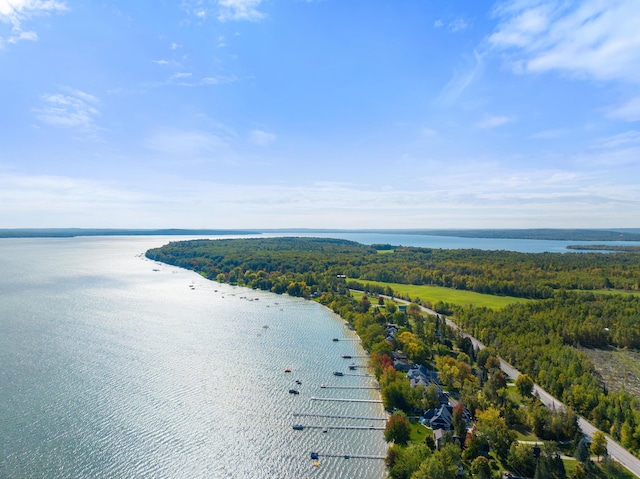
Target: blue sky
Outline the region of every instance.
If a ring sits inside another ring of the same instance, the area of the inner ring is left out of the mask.
[[[89,0],[0,0],[0,228],[34,227],[249,228],[308,227],[335,228],[431,228],[640,227],[640,3],[627,0],[510,0],[497,2],[402,0]]]

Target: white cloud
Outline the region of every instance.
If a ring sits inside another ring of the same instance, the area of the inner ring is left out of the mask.
[[[223,21],[236,20],[259,21],[266,17],[265,13],[259,11],[258,8],[262,2],[262,0],[219,0],[220,11],[218,16],[218,20]]]
[[[448,28],[451,32],[458,32],[464,30],[468,27],[468,24],[463,18],[459,17],[461,18],[456,18],[456,19],[449,23]]]
[[[475,124],[479,128],[486,129],[498,127],[504,125],[513,121],[510,117],[502,116],[487,116],[480,121]]]
[[[635,122],[640,121],[640,96],[632,99],[621,105],[611,108],[607,114],[609,118],[617,119],[631,122]],[[639,67],[640,70],[640,64]]]
[[[10,31],[7,37],[0,36],[0,48],[7,44],[14,44],[22,40],[35,41],[39,40],[36,31],[25,31],[22,25],[38,15],[47,14],[52,12],[56,12],[64,11],[68,9],[65,2],[54,0],[0,0],[0,33],[3,29],[1,24],[6,24],[10,25]]]
[[[80,90],[64,89],[65,93],[45,94],[41,98],[44,105],[40,108],[34,108],[33,111],[41,122],[55,127],[76,128],[87,131],[93,131],[98,130],[94,120],[101,114],[95,106],[100,103],[98,98]]]
[[[444,24],[444,22],[440,19],[439,19],[434,22],[434,28],[441,28]]]
[[[257,145],[262,146],[268,146],[276,141],[276,135],[271,133],[266,132],[261,130],[254,130],[250,132],[250,138],[251,142]]]
[[[578,77],[640,83],[640,28],[640,9],[635,1],[623,0],[585,0],[581,1],[541,0],[510,0],[498,4],[493,13],[501,21],[496,30],[489,38],[490,45],[511,55],[509,59],[516,68],[531,72],[559,71]]]
[[[182,0],[181,4],[188,14],[196,17],[199,21],[203,21],[213,15],[219,22],[236,21],[252,21],[254,22],[263,20],[267,15],[259,10],[262,0],[211,0],[207,1],[203,0]]]

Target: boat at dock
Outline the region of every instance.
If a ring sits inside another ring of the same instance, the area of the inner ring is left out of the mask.
[[[290,389],[289,392],[291,394],[298,395],[299,393],[300,392],[294,389]]]
[[[296,424],[292,426],[293,430],[303,430],[304,428],[304,426],[299,424]]]
[[[341,357],[345,359],[351,359],[352,357],[352,356],[347,354],[343,354]]]
[[[335,371],[333,372],[334,376],[343,376],[344,374],[344,373],[339,371]]]

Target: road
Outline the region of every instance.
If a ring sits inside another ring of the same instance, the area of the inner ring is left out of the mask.
[[[607,444],[608,454],[635,475],[640,478],[640,459],[634,456],[609,436],[607,436]],[[548,408],[553,409],[563,409],[565,405],[542,388],[535,383],[533,391]],[[597,428],[594,426],[583,417],[579,415],[578,422],[583,433],[590,439]],[[486,348],[483,344],[475,338],[462,330],[452,321],[445,317],[446,324],[459,331],[466,337],[468,337],[476,348],[481,349]],[[500,364],[501,368],[506,375],[515,380],[521,373],[510,364],[500,358]],[[438,313],[428,308],[421,306],[421,310],[431,315],[438,315]],[[407,304],[411,302],[395,298],[387,298]]]

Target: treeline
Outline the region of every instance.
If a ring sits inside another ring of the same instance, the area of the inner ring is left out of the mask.
[[[306,284],[325,282],[329,276],[344,275],[353,279],[421,285],[433,285],[490,294],[539,299],[551,298],[557,289],[578,290],[595,290],[605,288],[640,292],[640,255],[629,253],[522,253],[503,251],[463,250],[446,250],[409,247],[396,247],[393,253],[379,254],[376,248],[345,240],[310,238],[269,238],[265,239],[203,240],[176,242],[147,252],[147,257],[198,271],[208,278],[215,279],[222,274],[225,281],[263,289],[284,288],[278,278],[290,274],[307,274]]]
[[[551,299],[532,303],[513,305],[497,312],[484,308],[457,308],[455,312],[456,322],[464,329],[487,345],[495,347],[504,359],[530,376],[550,393],[592,421],[601,429],[609,433],[625,447],[637,454],[640,450],[640,401],[627,392],[608,392],[587,357],[571,346],[605,347],[609,345],[634,348],[640,347],[640,298],[629,295],[603,295],[568,293],[562,293]]]

